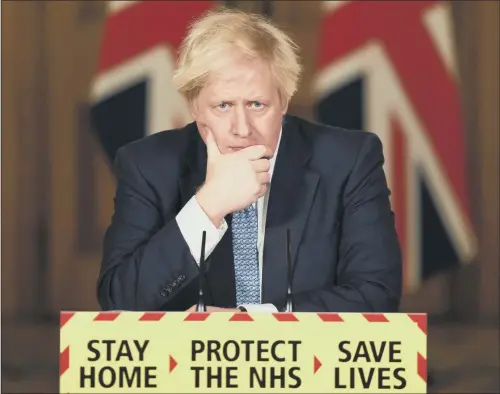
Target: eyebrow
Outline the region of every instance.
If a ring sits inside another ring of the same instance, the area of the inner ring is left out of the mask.
[[[226,103],[233,103],[237,101],[237,100],[232,99],[228,99],[220,98],[215,97],[211,102],[214,104],[217,104],[225,102]],[[245,98],[245,102],[254,102],[258,101],[260,102],[264,102],[264,103],[269,101],[270,100],[263,97],[254,97],[256,98],[246,99]]]
[[[269,99],[262,96],[258,96],[256,97],[255,97],[247,101],[268,101]]]

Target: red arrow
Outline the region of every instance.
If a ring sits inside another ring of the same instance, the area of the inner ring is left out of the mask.
[[[316,373],[322,365],[322,364],[319,359],[315,356],[314,357],[314,373]]]
[[[170,358],[169,363],[169,372],[172,372],[175,368],[177,365],[177,363],[175,359],[170,355],[169,358]]]

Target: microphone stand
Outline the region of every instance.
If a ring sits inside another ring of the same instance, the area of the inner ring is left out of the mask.
[[[287,286],[286,303],[285,312],[293,312],[294,306],[293,308],[292,287],[292,276],[293,271],[292,269],[291,252],[291,248],[290,231],[291,230],[287,229],[286,238],[286,249],[287,271]]]
[[[206,312],[206,308],[204,296],[205,272],[205,255],[206,235],[206,231],[203,231],[202,238],[202,243],[200,256],[199,277],[199,296],[198,303],[196,309],[197,312]]]

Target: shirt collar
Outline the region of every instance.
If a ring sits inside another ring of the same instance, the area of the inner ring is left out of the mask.
[[[282,126],[279,133],[278,141],[276,145],[276,148],[273,156],[270,160],[270,166],[269,173],[271,178],[271,180],[273,175],[276,159],[278,152],[280,144],[282,133]]]

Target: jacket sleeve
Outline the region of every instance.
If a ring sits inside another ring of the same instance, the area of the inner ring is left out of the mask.
[[[361,146],[353,168],[347,180],[343,194],[343,213],[340,226],[339,260],[337,270],[337,284],[323,289],[296,294],[293,299],[296,312],[306,311],[319,312],[397,312],[402,292],[402,258],[389,198],[390,194],[383,169],[384,160],[381,142],[377,136],[370,133]],[[281,307],[286,303],[282,300],[277,304]]]
[[[154,190],[148,183],[125,146],[117,152],[115,163],[117,187],[114,203],[114,212],[111,223],[104,238],[102,263],[97,285],[97,297],[102,310],[118,310],[153,311],[161,308],[198,275],[198,268],[180,231],[173,212],[171,217],[164,217],[159,208]]]

